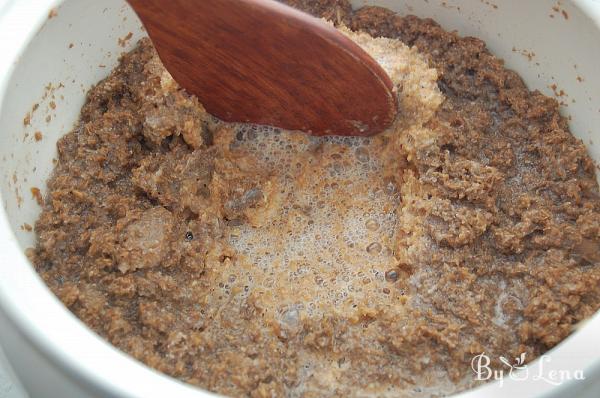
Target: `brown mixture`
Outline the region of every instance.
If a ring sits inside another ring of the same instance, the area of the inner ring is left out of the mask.
[[[582,143],[571,135],[555,100],[528,90],[521,79],[487,51],[482,41],[446,32],[433,21],[396,15],[387,9],[367,7],[353,12],[346,0],[290,0],[290,4],[367,34],[348,34],[382,63],[398,87],[402,116],[390,130],[375,138],[316,138],[272,128],[223,124],[208,115],[194,97],[179,89],[161,65],[150,43],[143,39],[136,50],[124,56],[117,70],[89,92],[78,126],[58,142],[59,159],[36,230],[40,240],[33,256],[39,273],[70,310],[111,343],[154,368],[185,381],[226,395],[259,397],[382,396],[440,396],[474,386],[470,359],[485,350],[499,369],[498,356],[535,358],[558,343],[600,307],[600,199],[592,161]]]

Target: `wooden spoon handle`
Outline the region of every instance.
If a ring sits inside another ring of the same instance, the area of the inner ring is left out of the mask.
[[[355,43],[324,22],[292,8],[271,0],[128,0],[144,24],[162,60],[177,82],[191,93],[196,95],[207,111],[225,121],[254,123],[304,131],[317,135],[335,134],[342,135],[370,135],[381,131],[391,124],[397,111],[392,82],[380,66]]]

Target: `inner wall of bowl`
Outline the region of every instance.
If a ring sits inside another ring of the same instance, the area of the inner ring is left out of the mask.
[[[14,233],[23,250],[35,244],[35,235],[28,227],[33,226],[41,210],[31,189],[38,188],[44,196],[46,192],[46,181],[52,171],[57,154],[56,141],[71,130],[76,123],[87,92],[90,87],[108,75],[116,65],[121,54],[132,49],[138,40],[145,35],[138,18],[122,0],[69,0],[50,12],[46,22],[21,55],[9,82],[0,116],[0,166],[1,174],[0,189],[3,205]]]

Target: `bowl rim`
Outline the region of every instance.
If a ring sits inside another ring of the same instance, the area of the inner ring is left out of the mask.
[[[153,369],[125,354],[97,335],[69,311],[50,290],[35,271],[19,245],[9,223],[6,211],[3,207],[0,212],[0,310],[31,346],[52,363],[69,379],[91,391],[96,391],[108,396],[139,397],[163,396],[169,394],[181,397],[208,397],[216,395],[196,387],[186,384]],[[30,1],[8,0],[0,10],[0,43],[3,56],[0,60],[0,113],[10,80],[21,56],[33,38],[47,20],[50,10],[57,8],[66,0],[42,0]],[[547,353],[560,360],[575,356],[581,360],[588,374],[600,375],[600,347],[590,347],[589,342],[597,341],[600,331],[600,310],[594,316],[587,320],[583,326]],[[547,383],[528,383],[506,380],[503,387],[499,389],[499,382],[488,383],[454,396],[466,398],[485,397],[525,396],[560,395],[571,386],[570,381],[557,387]],[[596,0],[571,0],[573,4],[591,19],[600,32],[600,2]],[[536,373],[544,363],[538,358],[529,365],[530,372]],[[8,265],[21,267],[18,273],[7,271]],[[143,383],[131,383],[132,379],[138,381],[143,379]],[[35,291],[34,295],[23,293],[27,291]]]

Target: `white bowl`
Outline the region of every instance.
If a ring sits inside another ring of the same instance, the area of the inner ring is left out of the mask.
[[[25,249],[34,245],[34,234],[20,228],[25,223],[33,225],[40,210],[30,192],[31,187],[44,188],[56,155],[55,141],[71,129],[77,118],[87,89],[108,74],[121,52],[131,49],[144,34],[136,17],[122,0],[0,0],[0,189],[2,208],[0,212],[0,336],[3,347],[22,383],[32,397],[89,397],[110,396],[133,397],[199,397],[212,395],[154,371],[117,350],[93,333],[64,307],[41,281],[24,254]],[[592,157],[600,162],[600,77],[596,70],[600,62],[600,2],[596,0],[563,1],[545,0],[480,0],[381,0],[368,2],[354,1],[356,6],[368,3],[388,7],[401,13],[433,18],[447,29],[482,38],[495,54],[505,59],[507,65],[522,75],[530,88],[552,95],[550,85],[555,84],[567,94],[563,111],[571,117],[572,132],[587,144]],[[538,360],[528,366],[528,379],[520,381],[507,378],[462,394],[469,397],[523,397],[600,396],[600,314],[596,314],[582,328],[549,352],[551,362]],[[565,381],[556,386],[537,376],[541,373],[547,379],[551,369],[583,372],[586,379]],[[118,42],[131,31],[134,37],[124,45]],[[39,143],[33,137],[34,131],[42,131],[43,138]],[[24,117],[30,114],[30,125],[24,126]],[[32,106],[37,103],[39,107],[32,114]],[[52,100],[57,109],[49,107]]]

